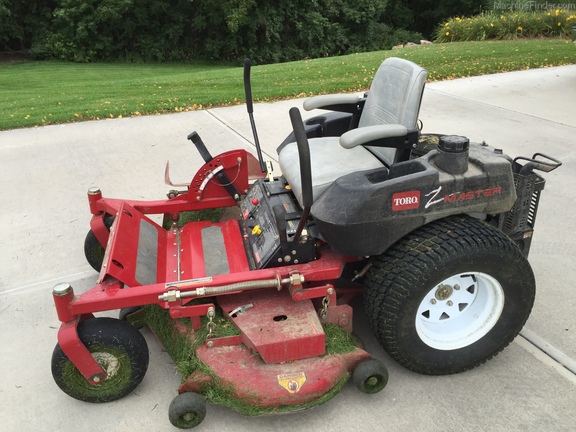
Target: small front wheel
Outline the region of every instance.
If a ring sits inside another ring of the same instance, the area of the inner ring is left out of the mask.
[[[144,318],[143,320],[144,315],[144,311],[142,306],[136,306],[134,307],[122,308],[119,312],[119,319],[127,322],[134,326],[135,328],[139,329],[144,328],[146,324]]]
[[[190,429],[196,427],[204,420],[206,413],[206,402],[204,397],[197,393],[190,392],[181,393],[174,398],[169,407],[169,420],[174,426],[183,429]]]
[[[364,393],[373,394],[381,391],[387,384],[389,376],[387,369],[381,362],[376,359],[369,359],[363,361],[357,365],[352,374],[352,380],[357,389]]]
[[[100,384],[92,384],[87,381],[57,344],[53,353],[51,366],[53,378],[58,386],[71,397],[82,401],[96,403],[113,401],[122,398],[134,390],[143,379],[147,370],[149,359],[149,354],[146,341],[140,332],[127,322],[111,318],[94,318],[79,322],[77,330],[80,339],[101,367],[106,371],[108,378]]]
[[[89,230],[86,236],[84,244],[84,248],[85,256],[87,261],[93,269],[99,272],[102,266],[105,252],[105,247],[101,245],[91,229]],[[105,226],[110,230],[114,220],[114,216],[107,216],[104,220]]]

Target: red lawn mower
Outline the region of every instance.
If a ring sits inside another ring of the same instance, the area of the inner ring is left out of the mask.
[[[528,318],[535,296],[535,280],[527,259],[544,179],[534,171],[550,172],[562,163],[543,154],[513,159],[483,143],[472,143],[464,136],[421,134],[417,117],[428,72],[410,61],[391,57],[382,63],[367,95],[323,95],[306,100],[304,108],[328,111],[303,122],[297,108],[289,110],[294,130],[277,149],[283,176],[273,176],[271,165],[263,160],[253,118],[249,61],[245,62],[244,77],[248,111],[259,159],[244,150],[232,150],[213,157],[195,131],[189,135],[205,162],[189,183],[169,192],[167,200],[143,201],[104,198],[99,188],[89,189],[88,198],[92,219],[84,247],[88,261],[100,274],[96,286],[78,296],[68,283],[54,286],[53,296],[61,326],[52,359],[52,375],[60,388],[74,398],[89,402],[114,401],[132,392],[142,380],[148,367],[148,347],[137,326],[147,324],[163,343],[183,374],[183,382],[169,409],[169,420],[179,428],[198,426],[206,414],[206,399],[228,405],[247,415],[303,409],[322,403],[337,393],[350,378],[362,392],[375,393],[383,390],[389,377],[384,365],[358,346],[351,335],[353,312],[350,301],[361,294],[373,332],[390,356],[413,372],[438,375],[467,371],[496,355],[514,339]],[[228,208],[227,219],[181,222],[186,212]],[[94,313],[120,309],[120,318],[94,317]],[[163,227],[148,218],[149,213],[164,215]]]

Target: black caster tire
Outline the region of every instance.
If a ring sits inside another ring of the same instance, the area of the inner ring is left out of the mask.
[[[99,272],[102,266],[105,252],[105,247],[100,244],[100,243],[92,231],[93,230],[89,230],[85,238],[84,244],[84,248],[85,256],[87,261],[93,269]],[[107,216],[104,221],[105,225],[109,231],[115,217]]]
[[[141,319],[139,319],[138,312],[143,311],[142,306],[137,306],[133,307],[125,308],[120,309],[119,314],[119,320],[125,321],[129,323],[136,328],[140,329],[145,327],[145,322]]]
[[[127,322],[111,318],[92,318],[78,323],[78,332],[80,339],[103,369],[107,372],[109,377],[100,384],[89,384],[82,375],[57,344],[53,352],[51,366],[53,378],[60,389],[72,397],[82,401],[95,403],[108,402],[120,399],[133,391],[143,379],[147,371],[149,360],[149,354],[146,341],[140,332]]]
[[[356,388],[362,392],[368,394],[374,394],[379,392],[384,389],[388,382],[389,376],[387,368],[377,359],[368,359],[359,363],[352,373],[352,381]]]
[[[373,264],[366,276],[365,308],[374,334],[387,352],[402,365],[415,372],[432,375],[452,374],[472,369],[498,354],[517,336],[529,316],[535,298],[535,281],[531,267],[515,243],[494,227],[480,220],[465,216],[456,216],[435,221],[416,230],[399,241],[383,254],[373,259]]]
[[[181,393],[173,399],[169,407],[169,419],[173,426],[183,429],[190,429],[196,427],[204,420],[206,413],[206,403],[205,398],[201,394],[190,392],[184,392],[186,393]]]

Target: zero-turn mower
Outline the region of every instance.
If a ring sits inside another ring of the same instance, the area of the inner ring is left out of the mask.
[[[246,415],[303,409],[329,400],[350,378],[360,391],[373,394],[383,389],[389,380],[385,366],[357,345],[352,333],[353,311],[349,301],[361,294],[373,333],[390,356],[412,371],[425,374],[451,374],[471,369],[496,355],[514,339],[528,318],[535,296],[535,279],[527,259],[544,179],[534,171],[549,172],[561,163],[542,154],[514,159],[484,143],[472,143],[464,136],[421,133],[417,117],[428,72],[410,61],[391,57],[382,63],[367,95],[323,95],[306,100],[303,108],[327,111],[303,122],[297,108],[289,110],[294,130],[277,149],[282,176],[273,176],[271,164],[263,160],[253,118],[249,61],[245,62],[244,77],[248,111],[259,159],[244,150],[231,150],[213,157],[196,132],[189,135],[205,162],[188,185],[174,185],[166,200],[144,201],[105,198],[97,187],[87,191],[92,219],[84,248],[89,263],[100,273],[96,286],[77,296],[69,283],[55,285],[53,296],[61,326],[52,359],[52,375],[60,388],[74,398],[92,403],[117,400],[133,391],[145,376],[149,358],[147,343],[137,327],[147,323],[176,362],[184,380],[169,408],[169,420],[179,428],[198,426],[206,414],[206,399],[235,408]],[[210,210],[213,215],[226,207],[228,218],[183,222],[185,213]],[[94,313],[120,309],[120,318],[94,317]],[[164,215],[162,227],[147,216],[151,214]]]

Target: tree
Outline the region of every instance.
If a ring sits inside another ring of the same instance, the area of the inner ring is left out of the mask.
[[[491,4],[491,0],[390,0],[387,11],[388,13],[389,24],[399,28],[404,28],[419,32],[429,38],[438,24],[448,18],[456,16],[468,16],[475,15],[484,10]]]
[[[30,48],[33,39],[37,34],[41,34],[44,30],[52,11],[56,6],[57,0],[0,0],[0,50],[24,50]]]

